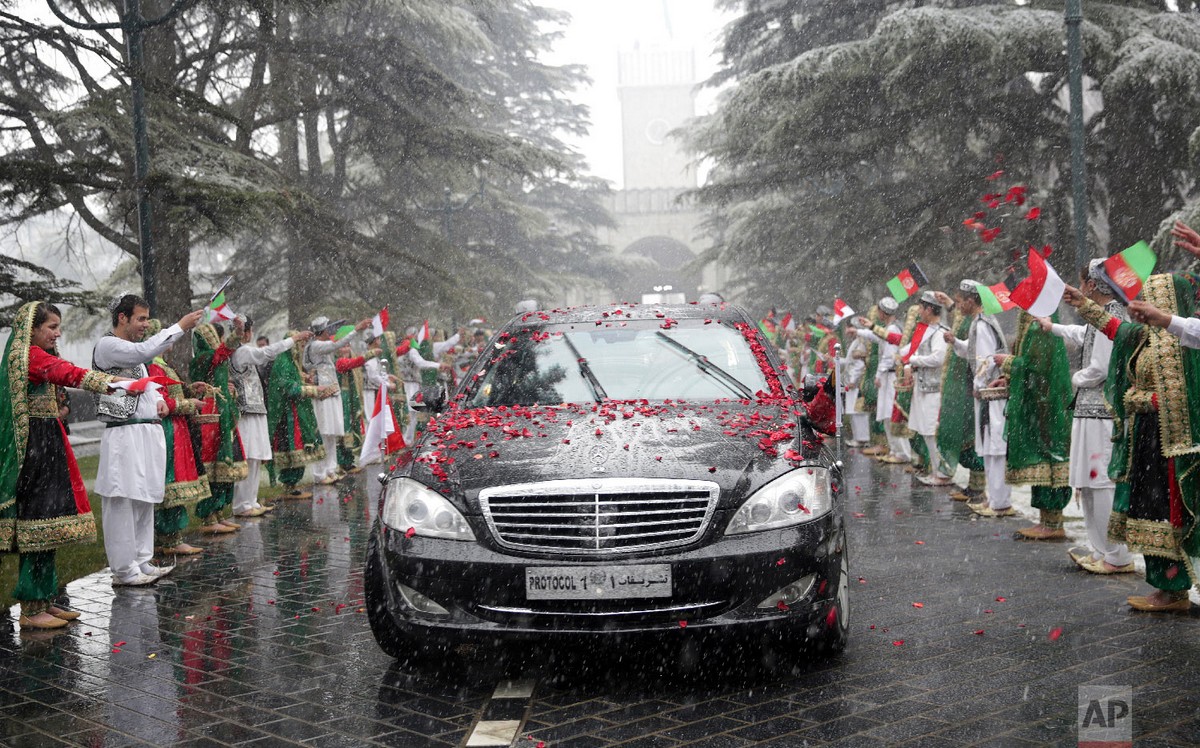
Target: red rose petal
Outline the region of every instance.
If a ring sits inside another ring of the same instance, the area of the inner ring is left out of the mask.
[[[902,646],[905,642],[905,641],[901,639],[902,640],[895,640],[892,642],[893,646],[897,647]]]
[[[680,628],[686,628],[687,624],[687,620],[679,620],[678,624]]]
[[[1178,565],[1172,565],[1166,570],[1165,575],[1168,579],[1174,579],[1178,575],[1179,571]]]
[[[924,545],[925,543],[924,541],[918,540],[914,542],[917,545]]]
[[[1006,598],[1001,596],[1000,597],[996,597],[995,600],[997,602],[1006,602]]]
[[[984,630],[981,629],[979,630],[974,631],[974,635],[981,636],[985,634]]]
[[[1063,631],[1062,627],[1056,627],[1049,632],[1048,637],[1051,641],[1055,641],[1061,637]]]
[[[923,603],[919,602],[913,602],[911,607],[917,608],[919,609],[924,607]]]
[[[415,537],[416,533],[415,527],[409,527],[405,532],[405,537],[410,538]]]
[[[831,607],[829,611],[826,616],[826,623],[828,628],[832,628],[836,625],[838,612],[836,607]]]

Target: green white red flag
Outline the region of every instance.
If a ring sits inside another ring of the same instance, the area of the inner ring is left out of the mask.
[[[983,312],[987,314],[998,314],[1018,306],[1011,299],[1009,286],[1005,281],[991,286],[985,286],[981,284],[976,285],[981,300]]]
[[[373,317],[372,322],[372,331],[374,337],[381,337],[387,328],[389,323],[389,318],[387,306],[385,305],[380,312]]]
[[[237,316],[228,305],[223,290],[211,299],[205,310],[205,321],[209,323],[222,320],[232,320]]]

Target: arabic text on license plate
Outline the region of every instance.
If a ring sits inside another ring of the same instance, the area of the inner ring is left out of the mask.
[[[526,597],[530,600],[565,600],[669,597],[672,593],[671,565],[667,564],[648,564],[642,565],[543,567],[526,567]]]

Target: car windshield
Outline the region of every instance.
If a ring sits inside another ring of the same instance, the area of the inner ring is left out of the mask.
[[[499,340],[489,353],[489,358],[475,382],[468,388],[466,399],[473,407],[594,402],[602,399],[659,401],[667,399],[700,400],[749,397],[770,387],[743,334],[724,324],[686,319],[666,330],[660,321],[629,321],[622,327],[595,327],[593,323],[525,328]]]

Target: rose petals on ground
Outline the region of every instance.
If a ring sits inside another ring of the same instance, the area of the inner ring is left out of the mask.
[[[1049,632],[1048,637],[1051,641],[1057,641],[1061,636],[1063,631],[1062,627],[1056,627]]]

